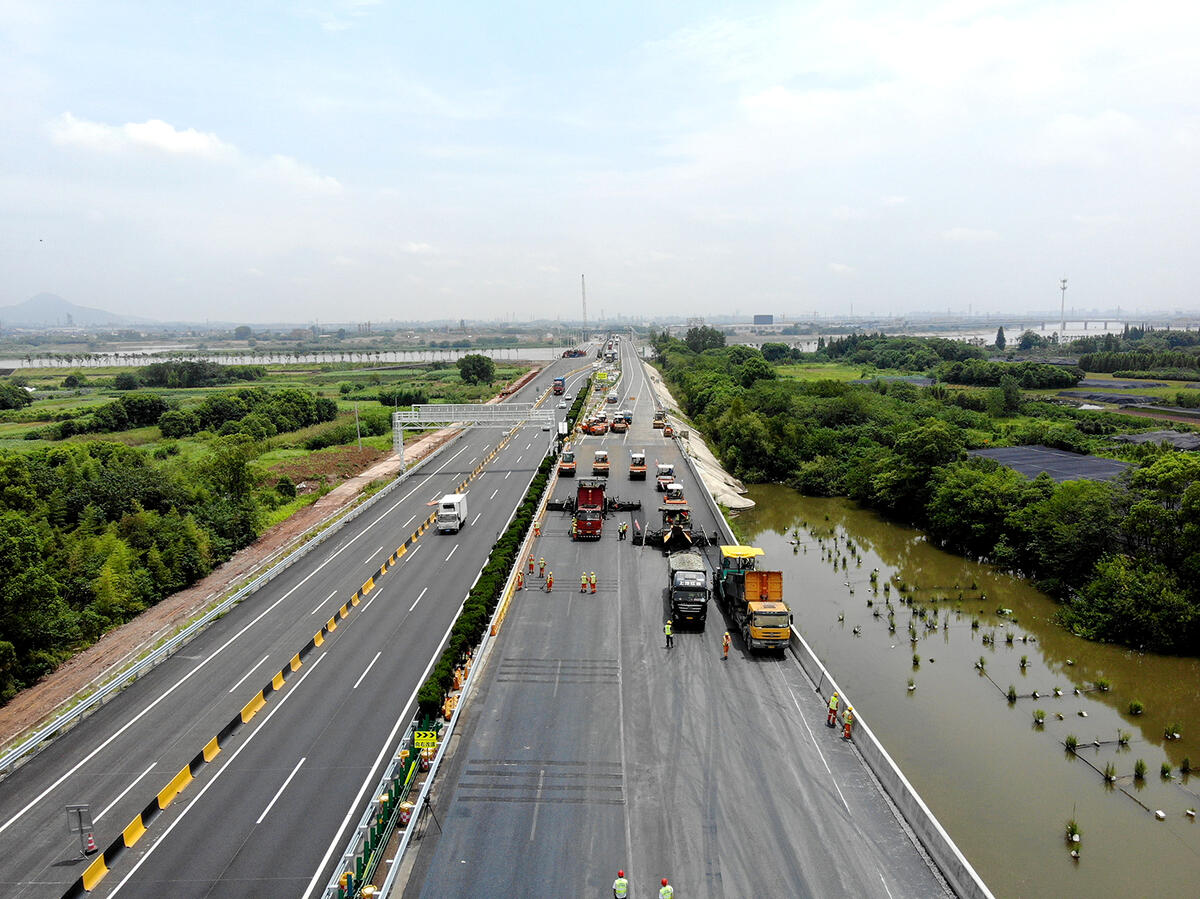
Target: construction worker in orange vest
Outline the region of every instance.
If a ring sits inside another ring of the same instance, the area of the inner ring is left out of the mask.
[[[581,593],[586,593],[588,580],[586,572],[581,572]]]
[[[853,711],[851,707],[847,706],[843,714],[843,739],[848,741],[851,737],[851,733],[853,721]]]
[[[546,583],[546,592],[552,592],[553,582],[553,573],[549,572],[547,576]]]
[[[591,594],[596,594],[597,582],[596,573],[591,571],[590,578]]]
[[[539,577],[545,577],[546,571],[546,563],[544,557],[539,559]]]
[[[540,520],[536,520],[534,523],[534,533],[535,537],[541,537],[541,529]]]
[[[532,577],[534,573],[535,569],[535,561],[533,553],[531,552],[528,559],[528,574]]]
[[[729,632],[725,631],[722,640],[723,660],[727,660],[731,643],[731,638]]]

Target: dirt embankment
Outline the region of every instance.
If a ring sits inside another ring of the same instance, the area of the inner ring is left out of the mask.
[[[325,495],[266,532],[196,584],[165,599],[130,622],[104,635],[99,641],[71,658],[36,684],[20,692],[0,710],[0,746],[5,746],[51,719],[70,699],[103,682],[165,637],[181,629],[240,581],[247,579],[299,541],[305,534],[356,501],[366,485],[381,479],[391,479],[400,472],[400,460],[390,452],[386,457],[343,481]],[[425,457],[454,436],[455,430],[443,429],[405,446],[405,458],[410,463]],[[510,393],[527,384],[541,371],[535,368],[506,390]],[[364,460],[378,451],[363,451]]]
[[[689,427],[687,437],[680,439],[685,452],[692,457],[706,487],[718,503],[730,509],[741,509],[753,507],[755,503],[744,495],[747,491],[743,483],[723,469],[721,465],[709,448],[702,435]],[[660,405],[678,413],[678,406],[656,369],[648,363],[643,363],[643,368]]]

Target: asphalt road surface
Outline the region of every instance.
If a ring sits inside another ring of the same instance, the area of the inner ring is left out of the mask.
[[[468,488],[470,522],[460,535],[425,534],[259,712],[117,862],[93,896],[302,896],[323,888],[390,750],[415,710],[414,696],[478,572],[545,454],[552,435],[528,426],[513,437]],[[472,428],[419,473],[206,630],[201,636],[0,782],[0,894],[9,897],[60,896],[88,865],[79,852],[79,838],[68,833],[65,805],[89,803],[99,846],[106,847],[187,762],[270,680],[432,511],[428,504],[456,488],[504,436],[501,430]],[[587,359],[556,362],[512,399],[527,402],[548,389],[552,376],[591,367]],[[581,370],[568,381],[573,393],[585,377]],[[555,399],[544,405],[563,418]]]
[[[655,896],[662,876],[670,879],[679,897],[931,897],[947,894],[851,746],[825,725],[824,702],[790,656],[750,654],[734,628],[731,658],[721,660],[722,612],[711,602],[704,632],[677,632],[671,650],[664,647],[666,561],[661,551],[616,539],[620,518],[659,525],[653,474],[655,461],[673,461],[697,521],[709,535],[717,525],[673,443],[650,428],[654,401],[625,341],[619,407],[635,408],[635,427],[627,434],[585,438],[576,446],[583,476],[593,449],[607,447],[613,464],[608,493],[642,501],[642,511],[608,517],[599,543],[572,542],[568,516],[549,513],[537,550],[556,574],[553,594],[530,589],[518,596],[482,673],[480,693],[463,709],[461,736],[433,794],[433,814],[422,816],[403,895],[427,898],[476,896],[608,896],[618,868],[626,871],[634,898]],[[627,480],[628,451],[645,449],[651,474],[645,483]],[[598,594],[579,593],[580,572],[597,572]],[[784,584],[790,603],[803,602],[803,584]],[[575,485],[563,478],[553,495],[570,495]]]

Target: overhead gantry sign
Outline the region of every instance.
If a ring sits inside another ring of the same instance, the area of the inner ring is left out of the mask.
[[[403,470],[404,460],[403,431],[408,430],[421,430],[452,425],[511,428],[526,423],[544,425],[553,430],[556,415],[550,410],[539,410],[536,403],[499,403],[495,404],[430,404],[414,405],[411,411],[398,411],[393,414],[393,442]]]

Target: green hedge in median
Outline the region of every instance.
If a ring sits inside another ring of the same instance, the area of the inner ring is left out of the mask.
[[[494,546],[476,584],[471,590],[453,627],[446,647],[417,695],[419,717],[433,718],[440,714],[442,705],[452,686],[454,669],[464,660],[469,650],[480,643],[502,594],[513,565],[519,562],[517,556],[548,482],[556,460],[553,456],[543,459],[526,495],[511,522]],[[571,411],[576,414],[580,403]]]

